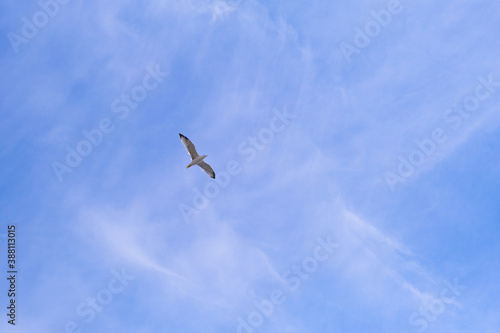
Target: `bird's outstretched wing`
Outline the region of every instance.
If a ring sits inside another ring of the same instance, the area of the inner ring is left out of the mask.
[[[211,178],[215,179],[215,173],[213,169],[212,169],[210,165],[203,161],[202,161],[197,165],[200,166]]]
[[[179,133],[179,134],[181,141],[185,146],[192,160],[199,156],[199,155],[196,150],[194,144],[185,136]]]

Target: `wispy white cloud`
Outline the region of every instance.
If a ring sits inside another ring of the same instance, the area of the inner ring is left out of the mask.
[[[275,312],[258,330],[297,332],[406,330],[409,316],[429,300],[439,299],[443,279],[461,278],[468,288],[429,328],[446,331],[489,330],[499,322],[494,315],[499,303],[488,298],[499,273],[490,260],[497,251],[494,176],[485,181],[471,174],[480,167],[484,176],[494,171],[474,160],[473,143],[496,152],[498,121],[496,96],[486,102],[414,175],[399,193],[390,193],[382,174],[396,164],[398,156],[415,150],[415,144],[442,123],[443,112],[472,92],[478,75],[486,75],[498,66],[496,35],[499,10],[493,3],[480,7],[463,2],[404,2],[405,9],[348,65],[336,47],[375,11],[387,5],[387,1],[353,3],[320,1],[315,3],[204,0],[143,2],[115,1],[97,4],[70,2],[18,55],[3,51],[1,68],[5,75],[0,101],[6,117],[1,127],[5,137],[2,147],[5,191],[4,219],[22,222],[20,243],[26,255],[20,301],[25,300],[19,331],[62,331],[67,321],[79,319],[74,309],[108,282],[110,270],[126,266],[138,280],[124,292],[87,329],[97,332],[113,329],[137,332],[168,330],[189,332],[236,331],[236,318],[249,313],[275,288],[287,288],[283,273],[309,256],[318,236],[333,234],[340,247]],[[169,76],[73,174],[68,182],[60,185],[51,175],[50,162],[64,155],[65,147],[81,140],[81,130],[92,128],[103,117],[112,117],[111,102],[139,83],[151,62],[169,70]],[[200,170],[185,170],[187,156],[176,134],[181,130],[207,152],[217,174],[231,159],[241,162],[242,171],[187,225],[178,210],[179,203],[192,201],[194,188],[203,188],[208,180]],[[249,163],[237,146],[268,127],[276,109],[298,115]],[[18,27],[20,20],[6,16],[33,12],[25,5],[11,12],[3,11],[4,32]],[[450,165],[460,166],[462,178],[458,182]],[[492,153],[491,162],[497,173],[500,163]],[[476,255],[489,259],[478,263]]]

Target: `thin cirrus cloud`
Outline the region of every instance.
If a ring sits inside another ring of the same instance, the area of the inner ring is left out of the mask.
[[[352,3],[320,1],[314,3],[204,0],[180,1],[83,3],[69,0],[16,54],[6,35],[21,32],[24,16],[30,20],[41,6],[2,4],[2,73],[0,98],[4,120],[0,126],[2,139],[2,214],[6,225],[16,223],[19,227],[19,250],[23,257],[19,283],[18,332],[65,331],[76,325],[83,332],[127,331],[237,332],[242,319],[254,331],[324,331],[341,332],[492,331],[498,324],[497,282],[500,271],[493,264],[498,254],[498,157],[498,92],[493,92],[455,129],[442,115],[474,93],[479,77],[498,79],[498,7],[491,3],[401,1],[402,10],[347,62],[339,44],[354,43],[355,34],[375,18],[372,13],[387,9],[390,1]],[[224,186],[214,182],[219,190],[187,224],[178,205],[193,204],[194,193],[205,193],[206,174],[185,171],[186,151],[176,136],[179,131],[191,139],[207,154],[216,173],[226,170],[229,161],[236,161],[241,169]],[[82,131],[97,128],[102,119],[109,119],[116,126],[60,183],[50,165],[55,161],[64,163],[68,147],[75,149],[85,137]],[[449,137],[392,190],[385,177],[386,172],[398,173],[399,156],[406,158],[440,126]],[[141,84],[149,66],[156,66],[169,75],[122,119],[112,106],[114,101]],[[319,239],[333,238],[338,245],[330,255],[307,272]],[[260,142],[276,113],[285,111],[295,116],[265,144]],[[123,270],[135,278],[108,302],[105,296],[115,273]],[[102,307],[88,323],[77,309],[94,298]],[[261,305],[272,299],[273,290],[283,291],[284,301],[274,305],[271,315]],[[460,286],[452,302],[442,297],[443,291],[455,282]],[[250,159],[240,146],[251,147],[256,137],[262,145],[253,147],[256,155]]]

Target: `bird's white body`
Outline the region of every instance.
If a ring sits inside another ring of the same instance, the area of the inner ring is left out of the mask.
[[[199,156],[194,159],[193,160],[190,164],[186,166],[186,168],[190,168],[190,167],[198,164],[202,161],[203,161],[204,158],[208,156],[206,155],[202,155],[200,156]]]

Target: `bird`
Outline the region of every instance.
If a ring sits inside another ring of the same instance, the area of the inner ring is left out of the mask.
[[[185,136],[180,133],[179,134],[180,138],[182,143],[183,143],[187,150],[191,158],[192,162],[186,166],[186,168],[190,168],[191,166],[196,165],[200,166],[211,178],[215,179],[215,173],[211,166],[202,160],[209,155],[202,155],[200,156],[197,152],[193,143]]]

